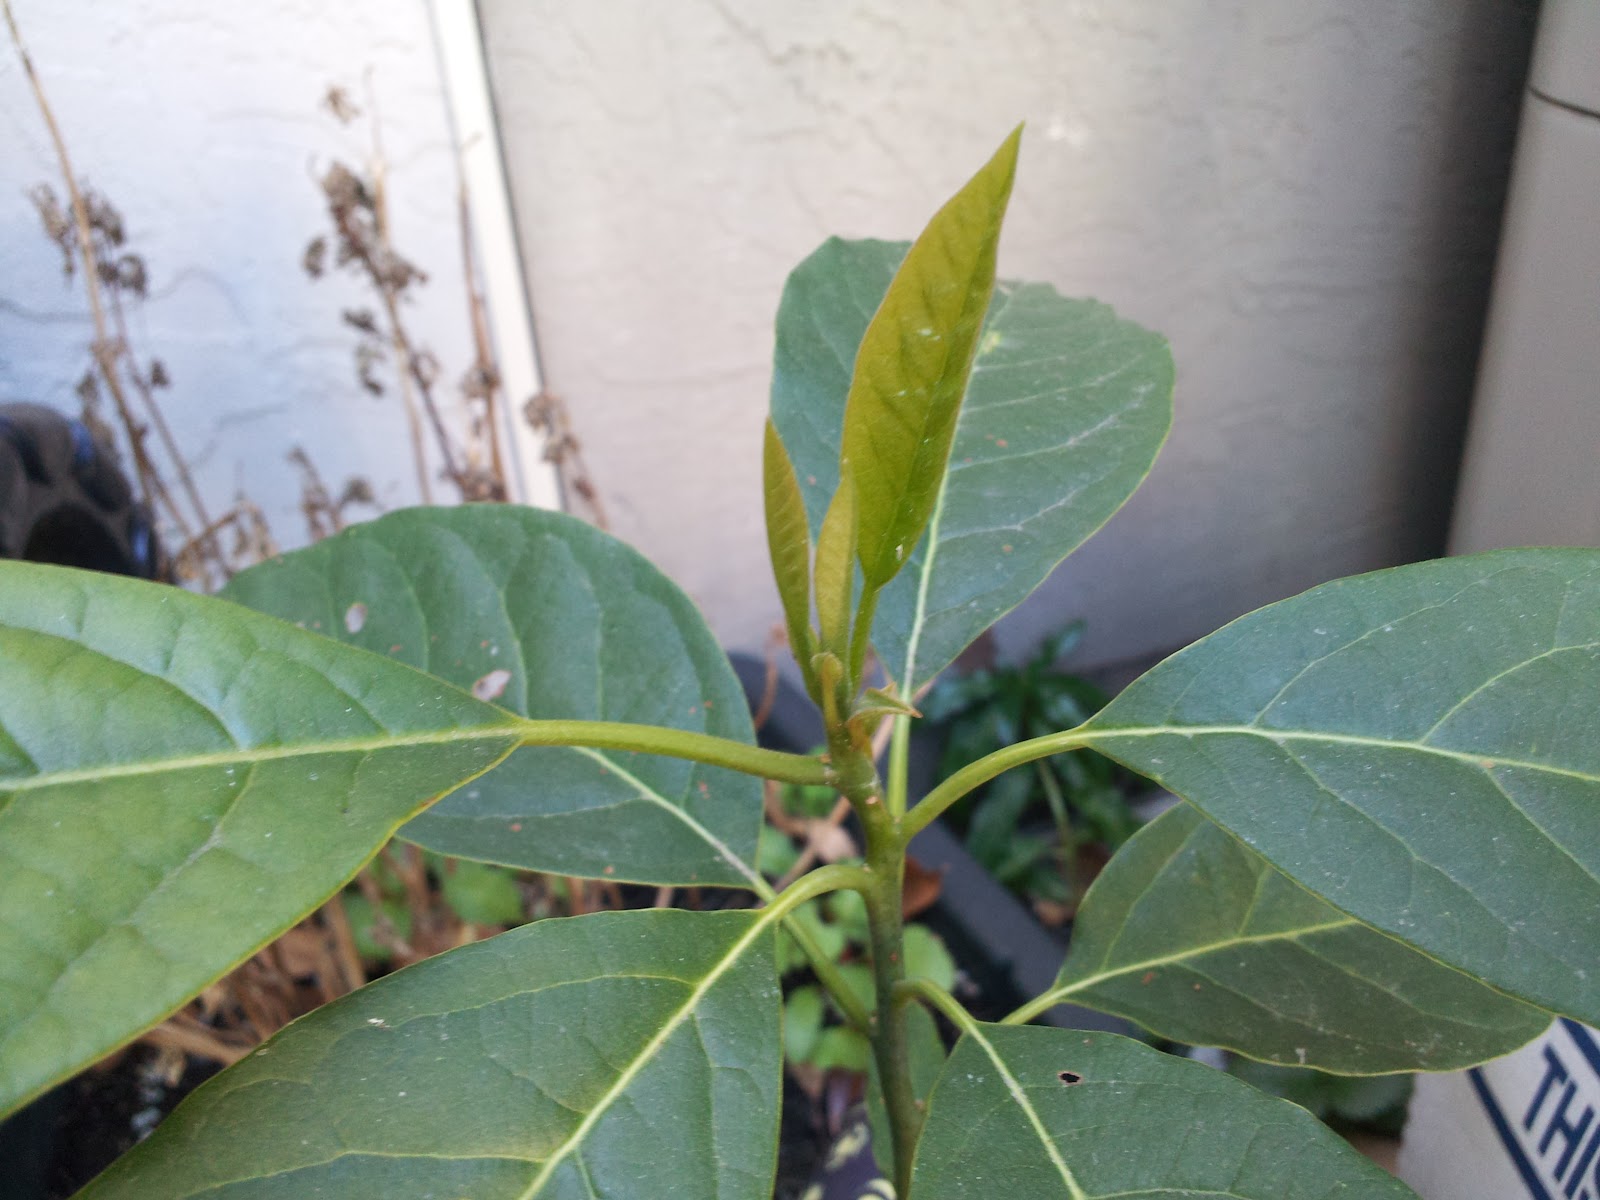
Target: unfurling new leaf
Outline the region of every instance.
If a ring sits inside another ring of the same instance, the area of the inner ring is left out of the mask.
[[[999,234],[1012,187],[1021,133],[1019,126],[991,159],[934,217],[904,259],[859,347],[844,416],[841,470],[856,483],[858,509],[858,553],[868,589],[879,590],[903,568],[926,527],[943,480],[963,396],[993,286]]]
[[[1063,559],[1106,522],[1146,477],[1171,423],[1174,368],[1166,341],[1094,301],[1062,297],[1046,284],[997,283],[977,351],[950,458],[927,530],[910,554],[910,563],[881,591],[871,638],[886,672],[913,696],[989,626],[1029,595]],[[796,466],[812,530],[818,529],[839,477],[841,432],[850,380],[847,349],[858,344],[908,250],[905,244],[830,239],[790,274],[779,310],[772,393],[772,417]]]
[[[840,483],[818,537],[815,573],[816,602],[821,649],[833,655],[842,664],[848,662],[852,612],[855,593],[857,505],[856,491],[852,480],[846,476]]]
[[[773,422],[769,418],[765,428],[763,455],[764,508],[769,553],[784,615],[791,650],[809,681],[811,656],[814,651],[811,629],[810,570],[812,548],[804,504],[795,470]]]

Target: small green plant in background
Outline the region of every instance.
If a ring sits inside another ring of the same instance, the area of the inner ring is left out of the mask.
[[[968,850],[995,877],[1048,912],[1068,917],[1104,860],[1134,834],[1142,822],[1129,803],[1139,779],[1103,755],[1087,750],[1035,760],[1028,769],[1008,772],[971,793],[947,812],[945,819],[963,833]],[[1081,640],[1085,627],[1078,621],[1044,639],[1031,658],[1016,666],[998,665],[942,675],[919,707],[940,740],[939,776],[946,779],[998,750],[1022,741],[1084,724],[1111,700],[1095,683],[1056,667]],[[1053,832],[1039,832],[1041,816]]]
[[[429,890],[424,908],[432,908],[436,893],[450,915],[466,926],[513,928],[530,919],[524,896],[513,870],[479,862],[451,859],[429,852],[422,855]],[[399,950],[407,959],[421,956],[405,953],[417,914],[418,903],[401,875],[382,854],[374,859],[363,887],[350,886],[343,895],[342,901],[358,953],[365,962],[391,967]]]
[[[1216,1071],[1117,1036],[1027,1024],[1065,1000],[1125,1015],[1165,1038],[1348,1076],[1453,1069],[1509,1052],[1561,1014],[1600,1024],[1600,550],[1521,550],[1421,564],[1335,582],[1249,615],[1154,667],[1089,720],[993,751],[915,798],[905,782],[913,696],[1119,508],[1147,473],[1170,424],[1172,365],[1163,341],[1096,304],[993,278],[1019,142],[1014,134],[913,244],[829,241],[792,274],[779,313],[772,411],[765,447],[768,536],[792,646],[828,736],[824,757],[758,749],[732,668],[688,599],[632,549],[564,515],[493,506],[397,512],[237,576],[224,600],[58,568],[0,563],[0,1108],[15,1107],[160,1019],[342,887],[391,835],[455,858],[602,881],[744,891],[756,907],[710,911],[650,909],[538,921],[408,967],[309,1014],[197,1091],[151,1137],[85,1189],[88,1199],[469,1196],[483,1200],[681,1196],[763,1200],[772,1193],[784,1038],[778,930],[800,947],[838,1015],[871,1045],[878,1147],[901,1198],[1324,1195],[1400,1197],[1409,1193],[1302,1110]],[[1080,749],[1101,753],[1185,799],[1127,840],[1084,897],[1055,986],[998,1022],[978,1020],[930,974],[912,975],[903,907],[907,844],[927,824],[1004,771]],[[862,862],[821,865],[777,892],[757,867],[764,779],[839,790],[860,822]],[[822,926],[861,923],[871,988],[818,943]],[[887,721],[887,765],[870,749]],[[957,1035],[947,1057],[935,1021]]]
[[[851,1028],[845,1013],[830,1009],[825,988],[816,982],[801,982],[786,994],[784,1010],[785,1053],[792,1062],[825,1070],[837,1068],[866,1073],[871,1066],[871,1044],[862,1030]],[[811,935],[812,943],[837,964],[838,976],[870,1007],[875,1004],[875,973],[870,958],[871,932],[865,904],[858,893],[846,890],[833,893],[795,909],[794,920]],[[904,969],[908,978],[928,980],[947,991],[955,989],[956,964],[938,936],[921,924],[907,923],[904,930]],[[811,962],[805,949],[787,934],[780,934],[778,961],[780,977],[807,971]]]

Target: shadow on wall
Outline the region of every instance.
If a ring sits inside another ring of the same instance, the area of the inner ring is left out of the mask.
[[[1022,657],[1065,619],[1091,613],[1089,636],[1075,663],[1128,679],[1167,653],[1243,613],[1336,576],[1442,555],[1460,462],[1537,15],[1537,0],[1469,0],[1436,17],[1438,57],[1380,116],[1388,129],[1320,130],[1318,151],[1351,153],[1356,175],[1347,189],[1308,186],[1287,227],[1244,227],[1248,207],[1223,220],[1237,225],[1227,242],[1250,261],[1276,240],[1303,239],[1261,257],[1260,266],[1276,274],[1259,287],[1248,264],[1234,272],[1223,298],[1192,288],[1185,263],[1174,264],[1168,316],[1141,309],[1138,315],[1171,334],[1179,363],[1178,420],[1150,487],[995,631],[1005,657]],[[1317,404],[1335,415],[1293,412],[1296,397],[1273,390],[1231,412],[1215,405],[1215,392],[1249,382],[1249,360],[1281,361],[1303,359],[1308,386],[1325,389]],[[1302,482],[1270,487],[1271,465],[1255,461],[1258,424],[1280,427],[1279,445],[1294,437],[1315,451],[1286,454],[1284,470],[1303,473]],[[1363,262],[1388,254],[1377,274],[1353,275],[1329,254],[1321,225],[1373,243]],[[1218,237],[1216,216],[1199,203],[1170,242],[1191,256]],[[1302,86],[1337,114],[1360,86],[1327,58],[1328,78]],[[1175,563],[1209,546],[1225,569],[1211,575],[1165,574],[1150,547],[1164,544]],[[1262,488],[1194,490],[1206,471],[1269,479]],[[1337,162],[1308,162],[1324,183]],[[1225,313],[1213,322],[1195,314],[1208,305]],[[1232,371],[1217,367],[1218,346],[1232,357]],[[1382,155],[1370,148],[1375,137],[1390,143]],[[1186,493],[1191,511],[1172,503]]]

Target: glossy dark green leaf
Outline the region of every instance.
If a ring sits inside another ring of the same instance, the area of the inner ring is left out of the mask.
[[[997,1195],[1043,1200],[1152,1200],[1206,1197],[1210,1200],[1407,1200],[1415,1196],[1300,1107],[1263,1094],[1222,1072],[1114,1035],[1038,1027],[980,1025],[962,1036],[933,1093],[915,1164],[913,1194],[917,1200],[988,1200]]]
[[[1186,804],[1177,806],[1144,828],[1118,852],[1088,892],[1074,922],[1071,946],[1052,996],[1128,1017],[1164,1037],[1192,1045],[1222,1046],[1268,1061],[1352,1074],[1459,1069],[1509,1052],[1543,1032],[1551,1014],[1506,996],[1357,921],[1304,890]]]
[[[1149,671],[1085,727],[1091,744],[1185,797],[1291,877],[1346,912],[1491,985],[1556,1012],[1600,1024],[1600,666],[1600,550],[1550,549],[1509,551],[1409,566],[1331,583],[1242,618]]]
[[[873,642],[908,697],[949,664],[964,647],[1034,590],[1060,561],[1107,521],[1146,476],[1170,424],[1173,365],[1165,341],[1092,301],[1064,299],[1047,285],[999,283],[978,346],[947,472],[925,535],[917,544],[909,566],[885,588],[878,609]],[[905,244],[832,239],[801,264],[788,279],[778,317],[771,414],[797,470],[812,529],[817,529],[837,483],[843,410],[857,347],[906,250]]]
[[[437,680],[226,603],[149,583],[31,564],[0,562],[0,1113],[154,1024],[326,899],[406,820],[434,798],[494,765],[519,739],[515,719]]]
[[[692,604],[673,583],[627,545],[564,514],[505,505],[399,511],[240,574],[224,592],[230,598],[424,669],[529,717],[599,719],[659,725],[753,741],[745,698],[722,651]],[[660,884],[747,883],[752,879],[761,803],[759,782],[726,770],[657,756],[574,748],[528,748],[404,829],[404,837],[445,854],[558,873]]]
[[[365,1200],[436,1196],[494,1200],[569,1200],[677,1195],[734,1200],[768,1200],[773,1189],[780,1082],[779,1002],[770,932],[754,913],[645,910],[538,922],[402,970],[305,1017],[193,1094],[157,1131],[81,1193],[79,1200],[297,1200],[318,1196]]]
[[[860,341],[844,413],[841,462],[855,479],[858,504],[858,552],[867,586],[879,589],[901,570],[925,530],[941,490],[967,380],[994,285],[995,262],[1000,233],[1013,182],[1021,134],[1020,126],[969,182],[938,211],[907,252]]]
[[[811,543],[802,496],[793,466],[773,424],[769,419],[765,429],[763,460],[764,508],[770,559],[785,618],[786,627],[793,653],[804,669],[809,670],[811,650]]]

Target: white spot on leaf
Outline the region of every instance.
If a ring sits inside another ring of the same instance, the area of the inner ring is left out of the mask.
[[[349,633],[354,634],[359,633],[364,626],[367,615],[367,606],[359,601],[350,605],[344,615],[344,623]]]
[[[471,689],[473,695],[481,701],[491,701],[500,697],[504,692],[511,678],[511,671],[502,668],[490,671],[475,681]]]

